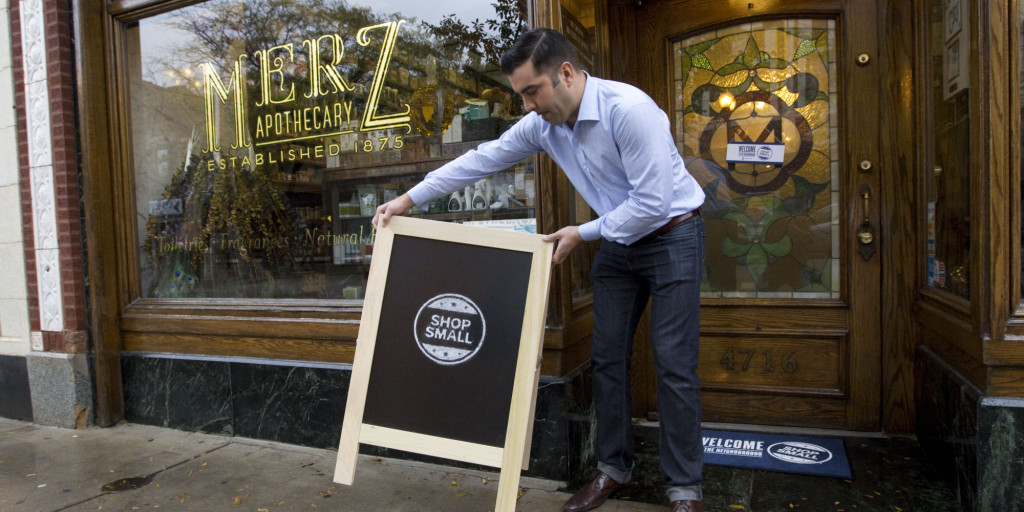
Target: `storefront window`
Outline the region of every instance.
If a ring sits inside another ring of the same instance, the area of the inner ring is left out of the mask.
[[[558,8],[558,30],[572,42],[584,70],[592,74],[599,75],[600,71],[597,67],[595,2],[591,0],[560,0]],[[600,242],[590,242],[574,253],[569,266],[571,273],[570,285],[573,300],[583,299],[592,295],[593,285],[591,270],[594,257],[599,247]],[[573,187],[569,185],[570,189],[569,206],[569,225],[580,225],[596,218],[595,213]]]
[[[142,296],[149,297],[362,299],[375,236],[370,219],[377,205],[405,192],[428,172],[500,134],[525,113],[496,63],[501,52],[525,27],[525,4],[516,0],[464,3],[458,9],[416,0],[366,1],[214,0],[138,21],[127,28],[125,50]],[[414,216],[536,233],[534,162],[532,158],[412,212]]]
[[[833,20],[797,19],[743,24],[714,30],[672,44],[676,141],[689,170],[701,184],[707,197],[701,209],[707,226],[707,251],[702,297],[836,299],[840,294],[839,207],[840,191],[837,110],[838,95],[835,76],[836,34]]]
[[[1018,155],[1024,154],[1024,1],[1018,4],[1019,8],[1018,25],[1018,79],[1021,111],[1019,115],[1019,122],[1021,123],[1020,138],[1020,148]],[[1021,263],[1024,267],[1024,156],[1019,157],[1021,166],[1019,179],[1021,180],[1021,204],[1019,205],[1021,218]],[[1024,268],[1022,268],[1019,278],[1022,288],[1021,293],[1022,301],[1024,301]]]
[[[927,260],[929,285],[970,299],[971,245],[970,206],[970,70],[970,31],[968,3],[964,0],[933,0],[929,3],[928,48],[930,57],[927,131],[931,156],[927,184]]]

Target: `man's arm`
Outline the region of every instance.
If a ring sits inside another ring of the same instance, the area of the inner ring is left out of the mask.
[[[404,216],[409,213],[413,205],[426,203],[430,200],[463,188],[485,177],[510,167],[522,160],[542,150],[536,139],[536,125],[539,119],[531,114],[519,121],[495,140],[485,142],[441,167],[429,173],[422,181],[400,197],[379,206],[372,221],[373,227],[384,227],[392,215]]]

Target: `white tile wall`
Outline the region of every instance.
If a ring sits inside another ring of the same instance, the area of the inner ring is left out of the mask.
[[[30,330],[21,218],[22,219],[17,146],[14,109],[12,60],[10,43],[9,16],[9,0],[0,0],[0,355],[24,355],[30,351]]]
[[[0,282],[0,299],[27,299],[27,289],[25,283],[25,273],[24,252],[20,244],[12,243],[1,243],[0,248]],[[2,325],[4,331],[3,335],[7,335],[6,316]]]
[[[21,198],[19,188],[16,184],[1,184],[0,189],[0,245],[14,244],[22,246],[22,231],[20,207]],[[10,273],[6,261],[0,259],[0,268],[5,273]],[[6,291],[0,288],[0,297],[5,296]],[[24,274],[24,269],[19,273]],[[0,147],[0,152],[4,151]]]

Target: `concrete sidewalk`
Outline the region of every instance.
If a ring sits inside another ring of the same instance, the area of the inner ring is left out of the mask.
[[[112,428],[60,429],[0,418],[0,512],[113,511],[229,511],[274,512],[319,510],[363,512],[415,511],[420,512],[492,511],[495,505],[498,474],[399,460],[360,456],[353,487],[333,483],[332,476],[337,452],[258,440],[193,433],[127,423]],[[556,490],[559,483],[522,477],[517,511],[559,511],[570,495]],[[625,512],[664,511],[665,507],[609,499],[600,512]]]

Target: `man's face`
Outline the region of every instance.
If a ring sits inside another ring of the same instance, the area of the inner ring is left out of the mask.
[[[557,81],[553,80],[551,75],[544,73],[538,73],[532,62],[527,61],[513,71],[509,77],[512,87],[523,99],[524,107],[527,112],[535,111],[546,121],[554,125],[560,125],[570,121],[575,121],[577,105],[574,105],[573,98],[562,79],[555,77]]]

